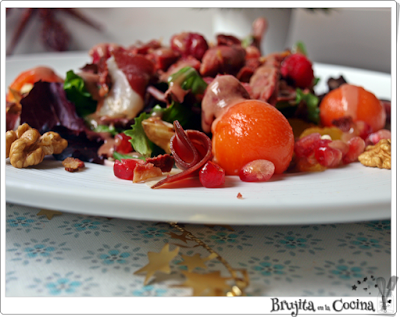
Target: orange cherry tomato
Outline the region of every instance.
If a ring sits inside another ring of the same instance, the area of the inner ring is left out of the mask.
[[[219,118],[214,123],[212,129],[212,148],[215,161],[225,170],[227,175],[238,175],[241,168],[250,162],[261,159],[271,161],[275,166],[275,174],[283,173],[288,167],[292,158],[294,146],[294,137],[292,129],[287,119],[274,107],[264,102],[257,100],[245,100],[232,106]]]
[[[359,86],[345,84],[333,90],[326,95],[321,102],[320,107],[320,114],[321,124],[324,126],[333,126],[332,121],[345,116],[350,116],[355,121],[363,121],[370,125],[374,132],[383,128],[385,124],[386,118],[385,110],[378,98],[372,93]]]
[[[23,72],[19,75],[9,87],[9,88],[18,92],[22,92],[21,91],[25,85],[32,85],[40,80],[48,82],[62,82],[65,80],[58,76],[51,68],[43,66],[40,66],[33,68]],[[12,93],[9,91],[5,99],[10,102],[16,101]]]

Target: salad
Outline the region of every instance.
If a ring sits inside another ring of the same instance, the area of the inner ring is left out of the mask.
[[[76,72],[70,70],[63,76],[46,66],[38,66],[21,73],[8,88],[6,113],[7,131],[6,153],[14,167],[20,168],[39,164],[47,154],[63,162],[67,171],[79,171],[86,162],[112,165],[116,177],[136,182],[167,175],[152,188],[159,188],[188,177],[198,176],[203,186],[211,188],[223,186],[226,175],[238,175],[242,181],[251,182],[269,181],[272,175],[300,171],[321,171],[360,161],[363,165],[390,169],[390,100],[380,100],[372,93],[342,77],[328,79],[329,90],[324,95],[315,95],[314,88],[318,81],[303,43],[297,43],[293,48],[267,55],[261,54],[260,44],[267,27],[266,19],[254,20],[252,34],[242,40],[230,34],[218,34],[212,42],[195,32],[183,32],[172,36],[167,46],[158,39],[125,47],[112,43],[99,43],[88,52],[92,62],[83,66]],[[174,166],[178,169],[178,173],[170,173]]]

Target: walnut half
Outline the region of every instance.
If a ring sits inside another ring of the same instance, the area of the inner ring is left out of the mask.
[[[17,131],[8,131],[6,134],[6,156],[10,158],[11,165],[17,168],[22,168],[39,164],[44,158],[44,156],[52,154],[59,154],[68,146],[68,142],[65,139],[61,138],[59,134],[54,132],[47,132],[41,136],[39,132],[25,123],[18,127]]]
[[[367,146],[365,152],[360,155],[357,159],[364,165],[370,167],[377,167],[387,169],[391,169],[391,139],[381,139],[377,144],[373,145]]]

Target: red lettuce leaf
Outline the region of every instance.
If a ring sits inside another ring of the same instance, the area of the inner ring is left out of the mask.
[[[62,83],[52,83],[39,81],[35,83],[28,95],[20,101],[22,108],[20,117],[21,123],[26,123],[37,130],[42,134],[49,131],[53,131],[59,133],[61,137],[68,141],[68,146],[61,154],[53,155],[57,160],[63,160],[68,157],[74,157],[86,162],[90,162],[100,164],[104,164],[104,159],[98,156],[98,149],[104,142],[101,137],[102,134],[89,131],[85,125],[84,120],[76,114],[75,105],[67,99]]]
[[[53,130],[55,126],[63,126],[77,133],[84,131],[85,127],[84,120],[76,114],[75,105],[67,99],[62,83],[52,83],[39,81],[35,83],[33,87],[27,96],[21,99],[22,108],[20,117],[21,121],[21,124],[26,123],[37,130],[42,133]]]
[[[51,131],[57,132],[60,136],[68,141],[68,145],[66,149],[60,154],[53,154],[54,159],[61,161],[68,157],[72,157],[77,158],[85,162],[100,164],[104,164],[104,158],[98,156],[98,150],[100,146],[105,142],[99,138],[95,139],[89,139],[84,131],[77,134],[67,128],[63,126],[57,126]]]

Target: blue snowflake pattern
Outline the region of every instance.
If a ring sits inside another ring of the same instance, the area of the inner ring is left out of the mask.
[[[389,220],[385,220],[381,221],[373,221],[365,223],[364,224],[367,228],[374,232],[378,232],[384,235],[390,235],[391,231],[391,221]]]
[[[107,252],[100,255],[99,258],[102,259],[104,264],[110,265],[115,263],[124,264],[127,262],[126,259],[127,258],[131,255],[129,252],[122,252],[122,254],[119,250],[115,249],[112,249]]]
[[[392,253],[390,252],[391,245],[389,241],[383,237],[379,237],[368,234],[364,234],[363,232],[356,233],[349,232],[344,235],[344,237],[336,240],[340,241],[339,247],[345,247],[352,250],[356,250],[352,253],[355,255],[362,254],[368,255],[366,256],[372,257],[374,253],[381,253],[382,251],[388,254]]]
[[[11,230],[22,231],[29,233],[32,229],[37,230],[41,230],[48,221],[46,216],[36,216],[37,212],[31,211],[23,212],[13,211],[12,208],[13,205],[7,204],[6,227],[7,225],[6,231],[8,234]]]
[[[82,259],[86,260],[90,260],[94,265],[88,268],[93,269],[100,269],[101,273],[105,273],[111,270],[122,270],[126,272],[130,272],[135,269],[144,265],[141,260],[145,258],[146,254],[140,252],[140,247],[133,248],[130,246],[119,243],[117,245],[111,246],[104,244],[102,248],[97,249],[96,251],[88,250],[87,253],[90,254]]]
[[[339,260],[335,262],[331,261],[325,261],[323,267],[317,266],[314,267],[317,276],[325,276],[333,280],[333,284],[341,284],[344,282],[350,282],[345,285],[351,289],[351,281],[361,278],[367,275],[374,275],[378,267],[367,266],[367,261],[357,262],[350,260],[339,259]]]
[[[134,226],[127,226],[127,230],[123,231],[131,236],[131,240],[138,241],[145,243],[157,241],[161,241],[167,244],[169,236],[166,234],[171,231],[167,224],[159,223],[150,223],[140,222],[137,226],[133,227]]]
[[[50,263],[54,260],[63,260],[64,258],[60,256],[66,251],[70,251],[70,248],[65,247],[66,242],[58,243],[54,241],[50,241],[50,239],[46,238],[39,242],[38,240],[34,239],[30,239],[30,241],[26,242],[22,245],[19,243],[14,243],[12,248],[7,249],[8,255],[7,255],[10,259],[10,261],[22,261],[22,264],[27,265],[32,261],[37,262],[41,262],[46,264]]]
[[[303,296],[338,296],[336,293],[325,289],[317,289],[315,290],[311,290],[313,291],[307,290],[303,290]],[[351,295],[341,294],[339,295],[342,296],[349,296]]]
[[[285,233],[280,232],[276,232],[273,236],[267,236],[265,244],[272,245],[278,248],[278,253],[283,253],[288,252],[291,256],[295,256],[297,252],[298,253],[303,253],[307,252],[311,254],[315,254],[315,251],[320,251],[325,249],[317,245],[323,240],[314,238],[312,234],[307,234],[303,235],[300,233],[296,233],[292,231],[289,231]]]
[[[242,251],[244,247],[253,246],[248,241],[253,237],[246,234],[246,230],[235,231],[233,232],[227,228],[218,226],[208,229],[204,232],[199,232],[195,233],[195,237],[196,236],[207,244],[212,248],[213,248],[217,251],[223,251],[225,247],[228,248],[236,248]]]
[[[53,295],[59,295],[62,293],[74,293],[78,287],[82,285],[82,283],[78,281],[72,280],[68,278],[59,278],[54,282],[46,284],[46,286],[48,289],[50,294]]]
[[[297,273],[300,268],[299,266],[293,264],[291,260],[287,260],[283,261],[281,259],[273,258],[266,256],[261,259],[256,257],[252,257],[245,263],[241,262],[237,263],[248,270],[250,277],[250,279],[254,281],[263,280],[264,284],[265,283],[270,285],[271,279],[279,281],[283,280],[288,282],[292,282],[294,278],[301,278],[301,276]]]
[[[333,224],[326,225],[322,224],[323,225],[314,225],[310,226],[310,225],[301,226],[302,229],[306,229],[311,228],[314,230],[318,231],[320,229],[332,228],[336,229],[337,227],[337,225]]]
[[[92,277],[84,278],[78,274],[74,274],[74,272],[68,272],[67,274],[63,275],[55,273],[43,279],[37,278],[33,278],[34,283],[28,286],[31,289],[36,289],[36,292],[41,295],[46,296],[50,295],[55,296],[91,296],[90,290],[94,287],[98,287],[98,284],[92,282],[93,278]]]
[[[6,291],[8,291],[8,287],[10,282],[15,281],[19,280],[18,279],[18,273],[17,275],[16,271],[10,271],[5,274],[5,283]]]
[[[138,279],[128,285],[125,284],[117,286],[117,291],[113,292],[113,296],[125,296],[123,297],[132,296],[136,296],[140,297],[149,296],[153,297],[162,296],[180,296],[189,295],[191,291],[187,288],[177,289],[179,288],[171,288],[164,282],[158,282],[157,285],[149,285],[143,286],[143,279]]]
[[[63,221],[63,225],[57,227],[65,230],[64,235],[72,235],[76,238],[80,237],[83,234],[93,234],[98,237],[102,233],[112,233],[108,228],[115,225],[105,218],[99,217],[90,217],[78,216],[69,221],[67,220]]]
[[[132,293],[133,296],[162,296],[166,294],[168,289],[158,288],[152,285],[147,285],[142,288],[143,289],[135,290]]]

